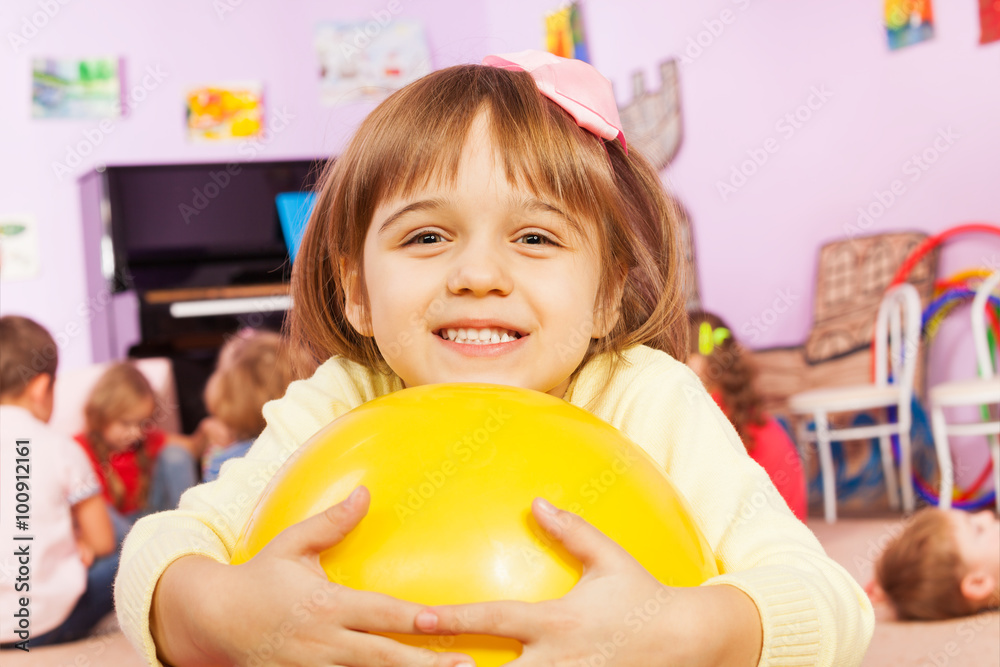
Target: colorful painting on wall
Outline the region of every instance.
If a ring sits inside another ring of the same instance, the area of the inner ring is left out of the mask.
[[[244,84],[228,84],[200,87],[189,90],[186,96],[186,113],[188,138],[194,141],[244,140],[262,134],[264,109],[261,83],[246,83]]]
[[[545,16],[546,50],[551,53],[566,58],[573,58],[586,62],[590,62],[589,52],[584,29],[582,11],[580,4],[575,2]]]
[[[996,41],[1000,41],[1000,0],[979,0],[980,16],[980,24],[981,30],[980,43],[985,44]]]
[[[104,57],[82,59],[62,58],[32,58],[32,118],[66,118],[73,119],[118,117],[122,115],[120,72],[119,58]]]
[[[316,25],[315,44],[320,63],[321,104],[335,106],[361,101],[380,101],[394,91],[432,71],[431,58],[422,23],[412,20],[395,18],[384,23],[377,20],[350,23],[326,22]]]
[[[932,0],[885,0],[885,23],[890,50],[896,50],[931,39],[934,33],[932,4]]]
[[[6,216],[0,215],[0,280],[7,281],[13,281],[30,279],[38,276],[40,263],[39,256],[39,248],[34,219],[29,216]]]

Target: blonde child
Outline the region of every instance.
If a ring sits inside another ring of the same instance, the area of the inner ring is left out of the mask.
[[[968,615],[1000,605],[1000,523],[992,511],[983,511],[974,514],[960,510],[946,510],[930,507],[919,511],[911,518],[901,533],[886,547],[875,567],[876,580],[869,590],[873,599],[888,602],[899,619],[906,620],[940,620]]]
[[[212,442],[205,454],[203,465],[203,482],[213,481],[218,477],[221,466],[225,461],[243,456],[266,425],[262,412],[265,403],[282,397],[290,383],[300,376],[296,369],[314,370],[315,366],[276,332],[243,330],[226,344],[220,352],[217,368],[206,384],[204,399],[209,416],[201,426],[206,438]]]
[[[698,311],[690,314],[689,354],[687,363],[699,376],[711,395],[730,419],[751,457],[767,471],[773,483],[797,518],[804,521],[807,517],[807,501],[806,482],[801,460],[794,443],[780,424],[763,410],[761,397],[755,385],[756,370],[749,355],[733,336],[727,324],[718,316],[708,312]]]
[[[0,488],[0,531],[5,549],[0,561],[0,647],[23,650],[80,639],[112,608],[112,583],[118,562],[111,520],[100,494],[100,486],[80,448],[72,440],[46,426],[52,414],[58,350],[50,334],[38,323],[20,316],[0,317],[0,470],[4,471]]]
[[[283,399],[264,406],[267,427],[246,456],[229,464],[217,481],[186,493],[179,511],[141,520],[125,544],[115,602],[126,633],[147,658],[175,664],[225,664],[248,661],[269,635],[268,660],[274,664],[451,666],[471,663],[469,657],[403,645],[378,633],[487,634],[514,637],[525,646],[518,665],[581,664],[611,642],[619,665],[692,664],[859,664],[870,637],[874,619],[868,599],[845,571],[826,557],[813,535],[778,501],[766,473],[751,461],[730,424],[686,365],[686,326],[674,212],[656,173],[634,149],[627,152],[609,83],[588,65],[532,51],[437,71],[393,94],[366,118],[343,153],[327,168],[293,273],[292,335],[324,362],[309,380],[293,383]],[[363,518],[369,503],[368,489],[359,486],[345,501],[287,530],[246,565],[227,565],[238,534],[272,475],[314,432],[355,406],[401,388],[457,380],[525,387],[560,397],[615,425],[662,464],[690,506],[724,574],[699,587],[666,589],[616,545],[580,518],[536,498],[532,508],[536,519],[585,565],[581,580],[565,598],[532,604],[508,601],[435,608],[329,583],[317,555],[338,542]],[[672,600],[635,633],[625,624],[630,613],[653,598]],[[318,586],[327,602],[313,606]]]
[[[105,499],[111,508],[119,538],[123,537],[137,518],[145,514],[175,508],[181,494],[197,482],[197,458],[188,438],[167,434],[155,425],[156,394],[144,374],[130,362],[119,362],[109,366],[92,388],[84,409],[86,431],[74,437],[90,457],[91,463],[101,482]]]

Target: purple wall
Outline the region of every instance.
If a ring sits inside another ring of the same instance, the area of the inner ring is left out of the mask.
[[[786,3],[716,0],[706,3],[658,2],[591,2],[585,10],[594,63],[614,82],[620,103],[629,101],[632,70],[643,68],[649,86],[657,85],[657,63],[668,55],[689,56],[681,71],[685,133],[680,154],[664,177],[692,213],[704,305],[725,315],[738,331],[770,306],[777,294],[790,291],[797,299],[787,314],[752,342],[756,346],[800,343],[809,327],[817,247],[838,237],[897,178],[907,189],[865,232],[912,229],[936,232],[964,221],[1000,222],[1000,44],[979,46],[975,3],[937,3],[936,39],[890,54],[879,24],[881,4],[867,1]],[[4,39],[0,68],[9,103],[1,105],[0,212],[34,214],[43,238],[41,275],[36,280],[2,283],[1,313],[29,313],[61,335],[67,368],[91,361],[86,302],[77,176],[98,164],[223,161],[247,156],[236,144],[193,145],[184,138],[182,93],[191,84],[262,79],[270,115],[281,109],[293,119],[254,156],[265,161],[336,153],[369,106],[361,105],[335,109],[320,106],[311,30],[318,19],[361,19],[391,4],[384,0],[339,2],[241,3],[220,18],[211,2],[185,0],[154,5],[111,0],[66,3],[17,51]],[[441,1],[433,4],[399,0],[403,14],[424,20],[436,66],[479,60],[486,53],[542,46],[541,14],[559,4],[552,0]],[[123,55],[126,63],[126,92],[142,100],[107,133],[94,121],[29,120],[31,55],[98,55]],[[973,374],[962,315],[951,320],[934,346],[931,381]],[[1000,266],[1000,239],[981,237],[955,241],[942,253],[942,274],[978,265]],[[747,183],[723,201],[716,184],[771,137],[779,148]],[[915,182],[905,164],[950,129],[954,140]],[[38,0],[7,2],[2,33],[17,32],[40,11]],[[809,99],[814,89],[830,93],[793,134],[775,124]],[[79,147],[91,149],[69,176],[57,177],[53,166]]]

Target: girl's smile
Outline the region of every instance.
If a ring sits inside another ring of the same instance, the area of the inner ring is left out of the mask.
[[[365,239],[363,282],[367,299],[362,298],[359,276],[346,276],[347,316],[356,330],[375,339],[381,353],[406,386],[443,382],[489,382],[545,391],[561,397],[593,338],[605,335],[615,322],[596,315],[600,280],[599,251],[593,238],[594,221],[572,219],[556,203],[510,179],[490,142],[487,115],[481,114],[471,127],[454,181],[436,178],[410,194],[385,201],[376,209]]]

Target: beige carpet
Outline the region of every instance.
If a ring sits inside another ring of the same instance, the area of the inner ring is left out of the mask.
[[[886,609],[879,609],[874,637],[863,665],[868,667],[1000,667],[1000,613],[994,612],[960,620],[930,623],[897,622],[885,619]],[[19,651],[0,651],[0,663],[5,667],[29,666],[34,667],[141,667],[142,663],[109,616],[99,629],[103,634],[72,644],[36,649],[26,653]],[[899,522],[893,520],[845,518],[830,526],[819,519],[810,520],[809,524],[832,557],[840,563],[863,585],[871,579],[874,559]]]

